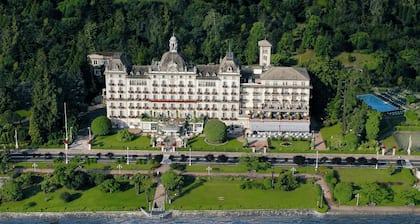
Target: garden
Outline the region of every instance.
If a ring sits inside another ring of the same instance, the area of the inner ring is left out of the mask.
[[[420,206],[420,191],[413,187],[416,180],[409,169],[401,169],[390,166],[388,169],[375,169],[353,168],[339,168],[332,170],[321,170],[326,173],[325,178],[332,191],[337,204],[356,206],[359,199],[359,206],[369,205],[374,206],[398,206],[415,205]]]
[[[289,209],[293,208],[298,209],[312,209],[316,207],[320,191],[318,186],[310,182],[301,184],[298,188],[290,191],[259,189],[254,188],[248,189],[241,189],[241,185],[246,181],[246,178],[220,177],[213,177],[211,178],[197,178],[190,184],[182,189],[182,196],[174,200],[172,204],[168,205],[167,208],[181,210],[214,210],[223,209],[227,210],[232,209]],[[271,184],[271,179],[268,180]]]

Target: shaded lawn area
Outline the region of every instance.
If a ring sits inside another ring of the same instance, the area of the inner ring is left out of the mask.
[[[356,168],[336,168],[339,174],[339,178],[341,182],[352,182],[356,184],[370,183],[375,182],[398,182],[402,183],[407,186],[412,186],[414,180],[415,182],[415,177],[412,176],[409,169],[403,169],[399,172],[393,175],[390,175],[388,169],[378,169]]]
[[[126,150],[126,147],[129,147],[129,150],[157,150],[156,148],[152,148],[150,145],[150,141],[151,141],[149,136],[136,136],[133,141],[127,142],[122,142],[118,140],[117,135],[118,134],[111,134],[113,135],[101,136],[97,136],[93,142],[92,148],[97,149],[117,149]]]
[[[340,61],[341,61],[343,65],[348,66],[353,66],[351,67],[362,69],[365,65],[370,69],[376,69],[378,66],[378,60],[373,56],[375,55],[356,52],[349,53],[347,52],[342,52],[337,56],[334,58]],[[353,56],[356,59],[353,61],[349,61],[349,55]]]
[[[212,169],[211,173],[249,173],[248,169],[244,166],[240,165],[210,165]],[[207,169],[209,165],[198,165],[195,164],[191,166],[186,166],[186,172],[199,172],[208,173]],[[284,170],[289,170],[293,167],[287,166],[273,166],[273,169],[261,170],[258,171],[258,173],[271,173],[273,170],[275,174],[277,174]],[[296,173],[316,173],[314,167],[307,166],[301,167],[297,167],[296,165]]]
[[[233,139],[229,139],[226,143],[219,145],[213,145],[209,144],[204,141],[205,137],[195,137],[189,140],[189,144],[191,147],[193,151],[205,151],[226,152],[250,152],[250,149],[247,149],[243,148],[243,143],[239,141],[235,138]],[[190,150],[188,149],[182,149],[182,148],[179,150],[183,151]]]
[[[320,132],[321,132],[323,139],[327,146],[328,147],[330,147],[333,141],[334,142],[340,142],[344,139],[341,138],[343,138],[341,132],[342,134],[342,128],[341,124],[338,124],[328,127],[321,128]]]
[[[89,169],[108,170],[118,170],[117,166],[119,165],[116,163],[92,163],[90,164],[82,164],[83,169]],[[121,170],[150,170],[153,168],[153,164],[139,164],[131,163],[128,165],[124,163],[125,164],[121,164],[122,166]],[[36,162],[37,166],[36,168],[38,169],[51,168],[53,169],[57,164],[56,164],[52,162]],[[16,163],[12,163],[12,166],[13,164],[15,168],[32,168],[33,162],[20,162]]]
[[[196,179],[194,183],[188,186],[183,189],[183,194],[180,198],[176,198],[171,205],[167,205],[170,209],[187,210],[205,210],[228,209],[281,209],[304,208],[315,208],[318,197],[319,187],[313,184],[303,184],[296,190],[288,192],[277,190],[240,189],[241,181],[236,179],[220,178],[214,178],[210,179]]]
[[[148,204],[146,200],[146,195],[144,192],[139,195],[136,194],[134,189],[131,185],[128,190],[112,193],[105,193],[100,191],[99,187],[94,187],[85,191],[68,190],[64,188],[60,189],[55,192],[47,194],[40,192],[37,193],[33,196],[17,202],[4,202],[0,207],[0,212],[36,212],[59,212],[82,211],[133,211],[137,210],[141,207],[147,208]],[[60,198],[60,193],[65,191],[71,193],[75,198],[73,201],[66,203]]]
[[[406,202],[399,196],[402,191],[412,189],[413,184],[415,183],[416,179],[411,173],[409,169],[403,169],[392,176],[387,169],[379,169],[349,168],[337,168],[339,176],[341,182],[352,182],[355,186],[356,189],[362,189],[363,184],[376,182],[378,183],[385,184],[391,188],[394,193],[393,201],[384,201],[378,205],[385,206],[404,206]],[[360,202],[361,205],[366,205],[369,201],[365,198],[361,197]],[[346,203],[348,205],[356,205],[356,198],[353,198],[350,202]]]

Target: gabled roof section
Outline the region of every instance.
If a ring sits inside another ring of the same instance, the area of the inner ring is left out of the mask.
[[[264,39],[265,40],[258,41],[258,46],[263,47],[272,47],[272,44],[268,41]]]
[[[309,81],[310,77],[306,69],[305,68],[289,67],[272,67],[267,70],[263,72],[259,77],[263,80],[294,80]]]

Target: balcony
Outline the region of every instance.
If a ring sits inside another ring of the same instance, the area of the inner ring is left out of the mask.
[[[152,85],[153,87],[157,87],[159,85],[157,83],[153,83]]]
[[[237,93],[236,92],[232,92],[231,95],[237,95]]]
[[[118,93],[124,93],[124,91],[123,90],[119,90]]]
[[[116,109],[116,106],[110,106],[110,108],[115,109]]]
[[[210,92],[206,92],[203,94],[207,95],[210,95]]]
[[[228,95],[228,93],[227,92],[223,92],[223,95]]]
[[[169,87],[176,87],[176,85],[174,84],[169,84]],[[163,86],[163,85],[162,84],[162,86]]]
[[[167,94],[167,92],[165,90],[160,93],[162,94]]]
[[[193,93],[194,92],[191,91],[187,92],[188,94],[192,95]]]
[[[114,86],[116,85],[114,83],[110,83],[107,85]]]
[[[224,88],[228,88],[228,86],[226,85],[221,86]]]
[[[192,84],[188,84],[188,87],[194,87],[194,85]]]
[[[215,111],[218,110],[216,107],[214,107],[210,109],[213,110]]]
[[[227,108],[222,108],[223,111],[227,111],[229,109]]]
[[[118,86],[124,86],[124,84],[122,83],[118,83]]]
[[[153,94],[158,94],[158,92],[156,91],[152,91]]]
[[[218,93],[216,92],[212,92],[213,95],[218,95]]]
[[[177,86],[181,87],[185,87],[184,84],[180,84]]]
[[[143,91],[144,94],[148,94],[150,92],[148,91]]]
[[[135,93],[135,91],[131,90],[129,90],[128,93]]]
[[[113,90],[111,90],[107,92],[111,93],[115,93],[117,92]]]
[[[199,92],[201,91],[197,92],[198,95],[202,95],[203,93],[204,92]]]
[[[238,86],[237,85],[233,85],[230,87],[234,88],[238,88]]]
[[[167,87],[167,85],[165,84],[161,84],[161,87]]]
[[[184,95],[185,93],[186,92],[181,91],[177,93],[180,94]]]
[[[125,109],[125,107],[124,106],[120,106],[117,108],[121,109]]]

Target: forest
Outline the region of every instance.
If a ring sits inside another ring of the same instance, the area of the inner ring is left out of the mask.
[[[133,64],[150,64],[153,59],[158,59],[166,51],[169,37],[174,33],[179,41],[179,49],[189,62],[195,64],[217,62],[230,47],[240,63],[245,66],[257,63],[258,50],[257,41],[266,37],[273,45],[272,64],[278,65],[306,67],[311,76],[312,84],[312,115],[322,119],[326,125],[344,122],[343,135],[350,129],[363,133],[367,116],[366,109],[354,98],[358,94],[368,92],[374,87],[388,87],[397,86],[414,91],[420,90],[420,6],[418,0],[264,0],[260,1],[244,0],[85,0],[29,0],[24,1],[2,0],[0,6],[0,143],[13,143],[14,130],[16,126],[20,135],[31,145],[56,144],[62,142],[64,129],[63,102],[68,104],[69,125],[77,132],[78,125],[77,115],[85,110],[95,96],[99,94],[104,85],[103,80],[95,78],[86,54],[99,51],[112,51],[125,52]],[[359,66],[347,66],[336,57],[344,53],[348,54],[347,61],[360,60],[355,55],[365,56],[367,61]],[[27,118],[29,125],[22,124],[22,110],[30,110]],[[314,55],[308,60],[303,60],[310,51]]]

